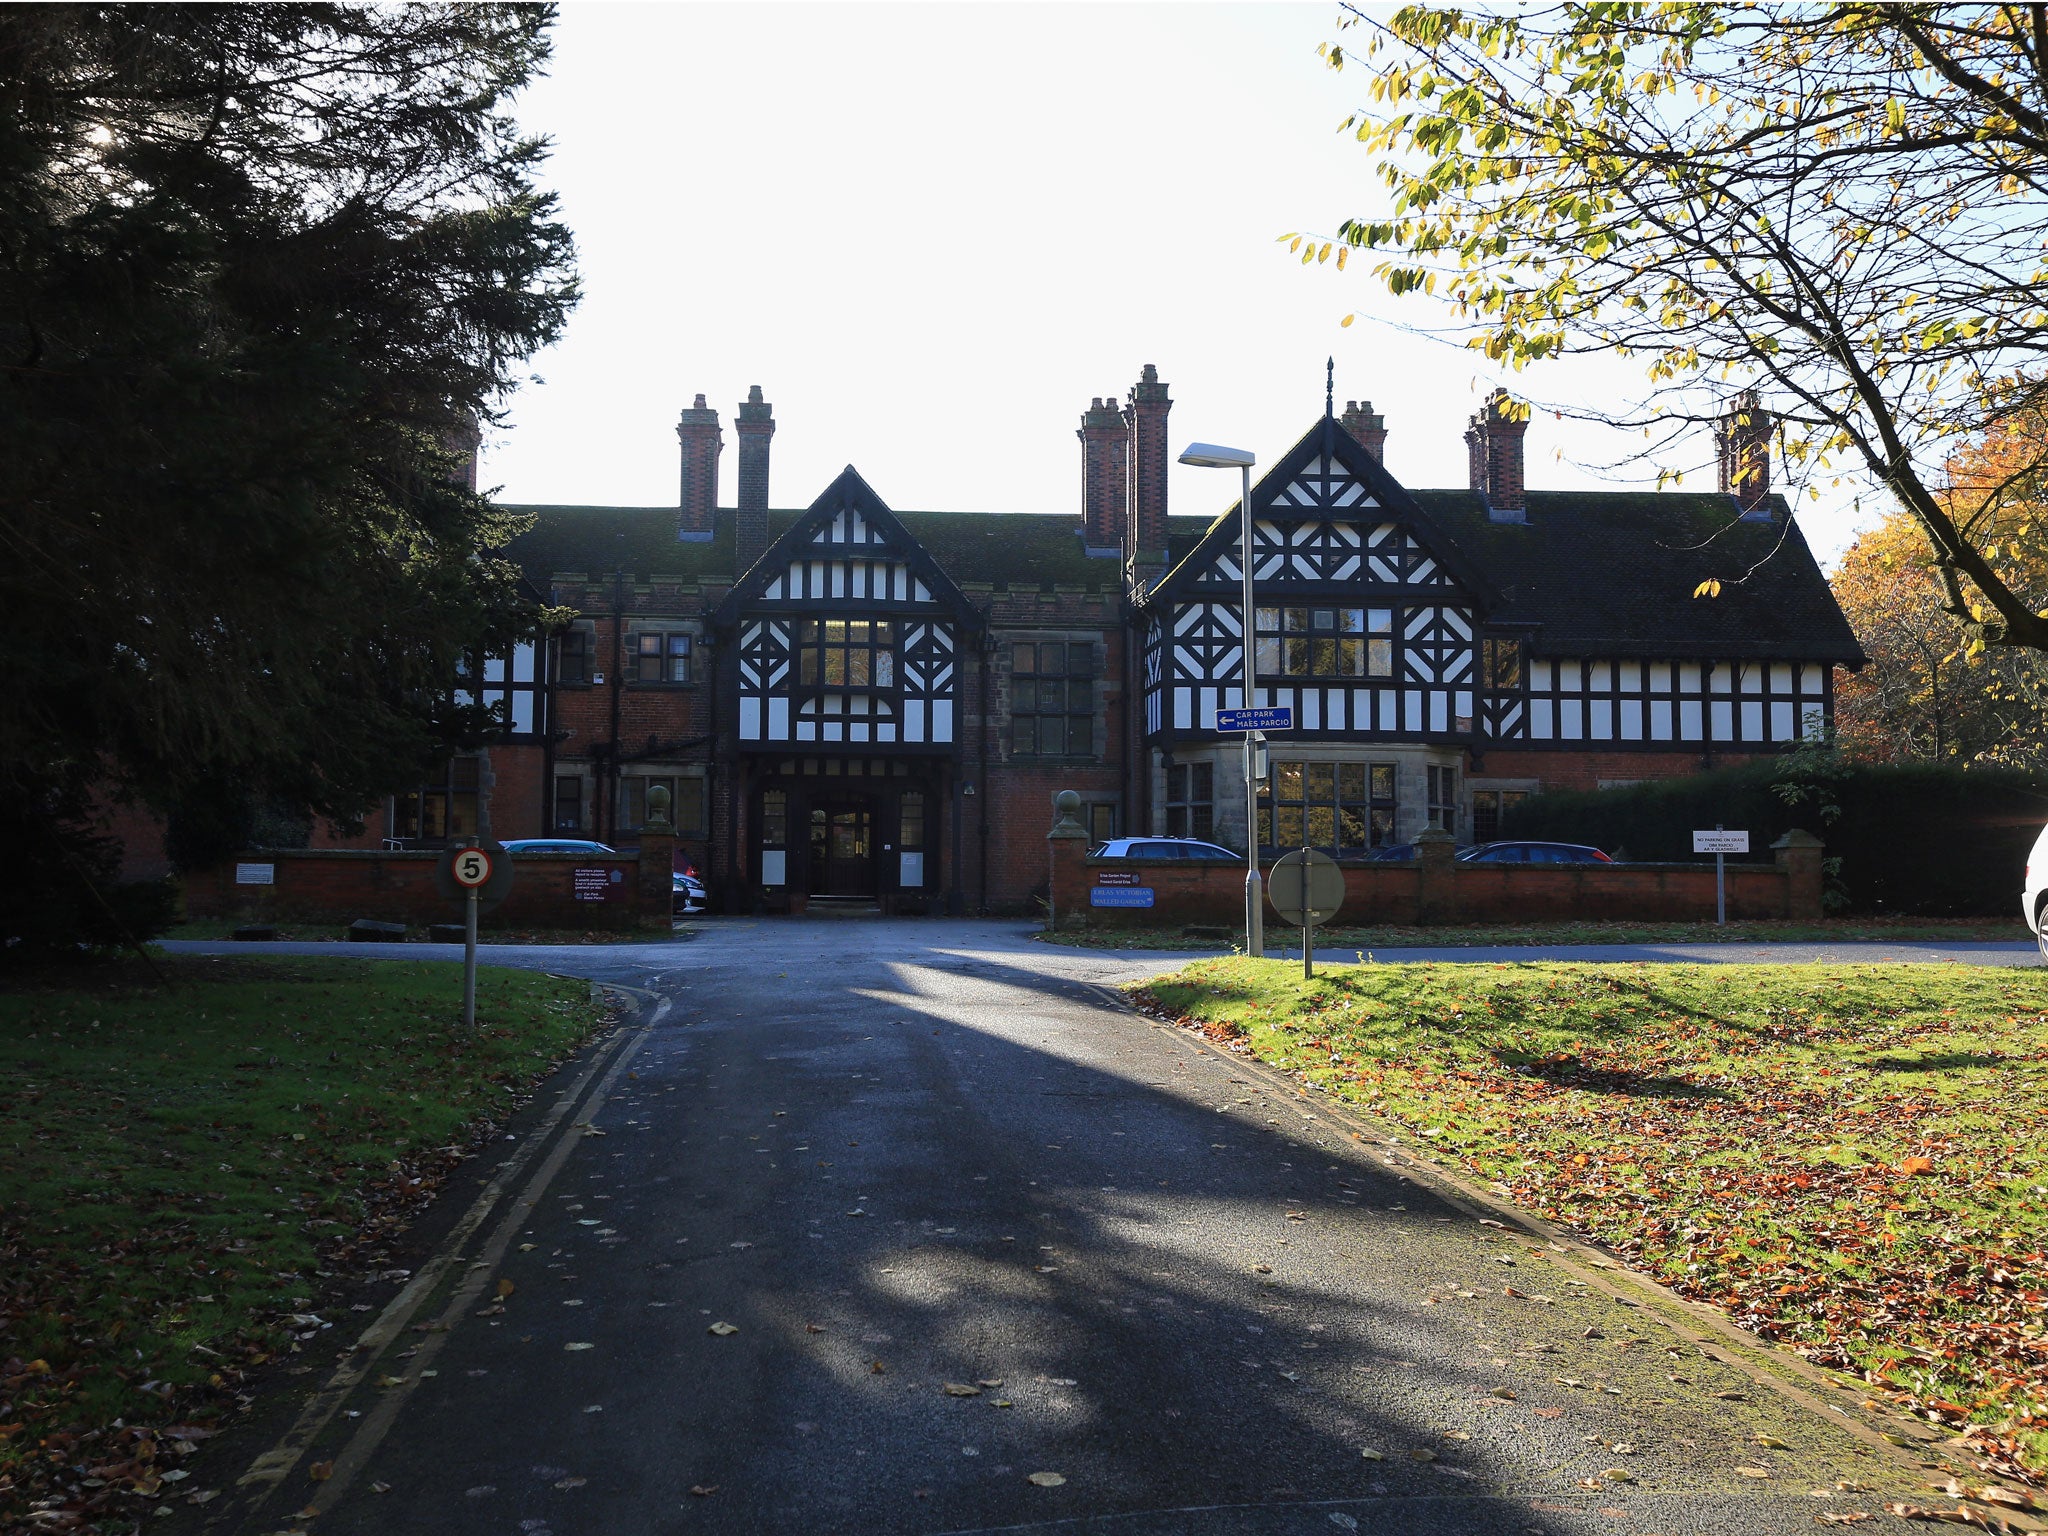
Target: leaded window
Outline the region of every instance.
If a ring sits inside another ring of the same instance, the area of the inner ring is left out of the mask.
[[[1503,690],[1521,688],[1524,677],[1523,643],[1519,640],[1488,637],[1483,641],[1482,654],[1483,683],[1486,687]]]
[[[1393,674],[1394,610],[1369,608],[1261,607],[1256,609],[1256,664],[1260,677],[1344,678],[1387,677]]]
[[[1263,845],[1278,848],[1314,847],[1340,852],[1361,852],[1393,842],[1396,814],[1396,773],[1394,764],[1339,763],[1275,760],[1260,806],[1260,838]]]
[[[1519,805],[1527,798],[1527,792],[1518,790],[1476,790],[1472,791],[1471,835],[1474,843],[1486,843],[1500,838],[1504,814]]]
[[[797,626],[800,683],[806,687],[890,689],[896,686],[895,625],[888,620],[800,620]]]
[[[1427,826],[1456,834],[1457,829],[1456,802],[1457,768],[1431,765],[1427,769]]]
[[[1086,642],[1037,641],[1015,643],[1012,648],[1011,691],[1012,746],[1016,756],[1091,756],[1094,750],[1095,693],[1092,645]]]
[[[1213,765],[1206,762],[1171,764],[1167,774],[1167,836],[1208,840],[1213,838],[1214,807],[1213,800]]]
[[[678,632],[641,632],[632,637],[632,651],[628,659],[632,680],[639,683],[686,683],[690,682],[693,636]]]

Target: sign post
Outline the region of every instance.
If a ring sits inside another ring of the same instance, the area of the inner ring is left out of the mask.
[[[466,1029],[473,1029],[475,1024],[476,964],[480,891],[490,881],[493,871],[493,860],[490,853],[478,847],[455,850],[450,865],[450,878],[464,891],[465,929],[463,988],[463,1024]]]
[[[1728,853],[1749,853],[1749,833],[1745,830],[1728,831],[1718,824],[1712,831],[1695,829],[1692,834],[1692,846],[1695,853],[1711,852],[1715,855],[1716,881],[1717,925],[1726,925],[1724,857]]]
[[[1265,730],[1292,730],[1294,723],[1292,706],[1216,710],[1216,730],[1242,733],[1247,820],[1248,866],[1245,891],[1246,952],[1249,957],[1263,958],[1263,894],[1258,858],[1257,781],[1258,745]],[[1245,534],[1245,613],[1251,614],[1250,535],[1248,522]],[[1251,676],[1254,652],[1249,647],[1244,650],[1247,679]],[[1253,693],[1248,683],[1246,697]]]
[[[1313,978],[1314,926],[1333,917],[1343,904],[1344,882],[1341,867],[1325,853],[1305,849],[1290,853],[1277,861],[1273,869],[1272,902],[1281,916],[1303,928],[1303,978]]]

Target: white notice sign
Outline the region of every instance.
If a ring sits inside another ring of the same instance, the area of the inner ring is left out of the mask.
[[[275,865],[268,863],[238,863],[235,867],[235,883],[239,885],[275,885]]]
[[[1696,853],[1746,853],[1750,852],[1749,833],[1745,830],[1693,830],[1692,835],[1692,851]]]

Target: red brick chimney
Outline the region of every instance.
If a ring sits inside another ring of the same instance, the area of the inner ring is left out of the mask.
[[[708,542],[713,538],[714,518],[717,503],[718,463],[724,445],[717,412],[707,407],[705,396],[699,393],[692,406],[682,411],[676,430],[681,446],[681,481],[677,540],[684,542]]]
[[[1126,481],[1129,433],[1113,397],[1095,399],[1083,414],[1077,435],[1084,449],[1084,549],[1087,554],[1122,558],[1125,544]]]
[[[473,418],[465,418],[442,434],[443,450],[456,457],[456,462],[450,471],[449,480],[474,495],[477,489],[481,433]]]
[[[1339,422],[1347,433],[1365,449],[1377,461],[1384,463],[1384,446],[1387,435],[1383,417],[1373,410],[1370,400],[1364,402],[1350,401]]]
[[[770,445],[775,429],[771,406],[764,401],[760,385],[751,386],[747,400],[738,406],[735,425],[739,441],[739,458],[736,521],[736,574],[748,570],[767,548]]]
[[[1770,492],[1770,448],[1773,420],[1753,390],[1745,390],[1734,398],[1727,413],[1716,426],[1719,491],[1733,495],[1745,516],[1758,512]]]
[[[1524,437],[1528,426],[1526,415],[1518,412],[1506,390],[1497,388],[1471,420],[1464,438],[1468,444],[1470,488],[1484,494],[1491,516],[1498,521],[1524,521],[1525,513]]]
[[[1145,364],[1139,381],[1130,390],[1122,416],[1128,432],[1124,543],[1125,555],[1139,566],[1164,566],[1167,553],[1168,468],[1170,461],[1166,422],[1173,403],[1153,364]]]

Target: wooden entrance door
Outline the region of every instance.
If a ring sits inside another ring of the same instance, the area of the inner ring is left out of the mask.
[[[872,896],[877,889],[872,805],[863,801],[834,803],[814,807],[811,813],[811,884],[813,894],[833,896]]]

